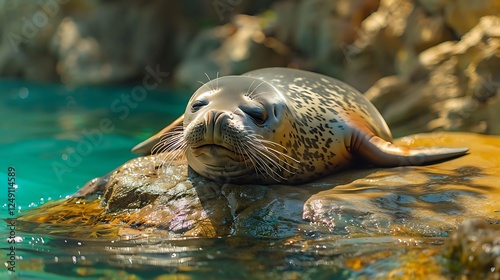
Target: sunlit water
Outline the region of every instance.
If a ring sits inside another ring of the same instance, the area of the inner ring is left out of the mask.
[[[125,241],[106,239],[70,239],[60,233],[43,235],[16,232],[16,274],[9,274],[7,269],[0,269],[0,279],[165,279],[343,279],[383,276],[382,272],[390,270],[400,264],[399,258],[408,248],[417,246],[422,251],[442,245],[443,240],[439,238],[420,239],[389,237],[357,238],[343,238],[341,233],[330,232],[320,233],[312,229],[298,229],[302,236],[301,240],[237,237],[174,239],[164,236]],[[17,187],[15,194],[16,209],[14,216],[52,200],[60,199],[72,194],[91,179],[105,174],[135,156],[129,151],[133,146],[165,126],[182,113],[190,93],[158,89],[138,99],[132,97],[133,87],[93,87],[73,88],[61,85],[48,85],[3,79],[0,83],[1,161],[0,171],[3,188],[0,192],[2,204],[0,216],[5,226],[0,227],[3,264],[7,259],[10,245],[6,243],[8,234],[6,218],[11,218],[8,208],[8,168],[14,168]],[[362,257],[367,255],[377,261],[367,262],[362,270],[356,270],[356,263],[350,265],[351,269],[345,269],[349,257]],[[183,278],[168,278],[174,274]]]

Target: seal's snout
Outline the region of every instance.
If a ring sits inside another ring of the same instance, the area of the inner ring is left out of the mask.
[[[231,114],[223,111],[213,110],[209,110],[200,118],[187,128],[186,133],[188,144],[195,147],[203,145],[211,145],[209,144],[224,145],[224,137],[223,135],[225,131],[224,127],[228,126],[230,121],[232,118]]]
[[[228,117],[229,117],[227,113],[215,110],[212,110],[207,113],[206,123],[208,131],[207,132],[207,137],[211,137],[214,144],[216,144],[221,145],[223,142],[223,138],[221,134],[222,130],[222,127],[226,124],[227,124]]]

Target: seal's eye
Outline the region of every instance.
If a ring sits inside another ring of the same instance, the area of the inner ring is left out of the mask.
[[[245,107],[241,109],[246,113],[246,114],[250,116],[256,125],[260,126],[264,124],[267,119],[267,114],[265,109],[261,107]]]
[[[193,113],[197,111],[202,108],[202,107],[207,105],[209,103],[205,100],[197,100],[193,102],[191,106],[191,109]]]

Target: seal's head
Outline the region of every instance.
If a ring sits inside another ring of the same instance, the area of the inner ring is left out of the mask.
[[[178,134],[176,146],[183,148],[190,167],[199,174],[205,177],[224,182],[250,183],[275,183],[284,180],[287,173],[293,173],[295,160],[286,154],[286,149],[275,139],[284,134],[283,127],[291,124],[286,119],[287,109],[286,100],[278,90],[269,83],[259,79],[241,76],[229,76],[216,79],[204,85],[195,92],[188,103],[184,116],[183,131]]]

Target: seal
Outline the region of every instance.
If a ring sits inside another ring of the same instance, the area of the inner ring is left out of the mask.
[[[168,163],[178,156],[185,156],[190,168],[202,176],[221,182],[272,184],[278,183],[301,184],[342,170],[356,163],[366,163],[384,167],[411,165],[420,165],[464,155],[469,148],[424,147],[410,148],[392,145],[392,135],[385,121],[372,103],[359,92],[345,83],[327,76],[307,71],[285,68],[265,68],[246,73],[240,76],[226,76],[210,81],[199,88],[189,100],[184,115],[152,137],[133,148],[132,152],[153,154],[169,151],[165,154],[164,163]]]

